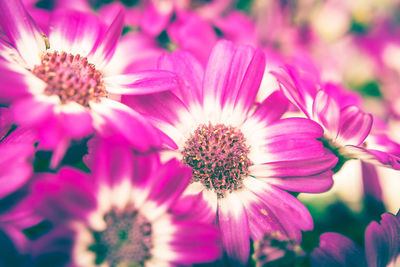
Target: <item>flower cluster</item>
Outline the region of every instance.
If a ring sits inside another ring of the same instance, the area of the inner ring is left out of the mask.
[[[400,24],[395,18],[400,5],[388,3],[377,13],[373,3],[365,6],[366,14],[357,6],[333,0],[316,1],[222,0],[162,0],[124,1],[76,0],[72,1],[0,0],[0,266],[77,267],[168,266],[400,266],[400,214],[393,215],[400,207],[398,191],[393,200],[383,186],[380,170],[400,170],[400,148],[394,128],[399,117],[397,81],[400,77],[400,67],[395,59],[400,53],[400,41],[394,36],[400,29]],[[363,191],[360,209],[333,193],[340,176],[345,176],[348,190],[357,176],[346,171],[352,163],[360,163]],[[365,253],[357,243],[365,231]],[[370,221],[377,221],[382,214],[381,225]],[[354,223],[348,228],[340,228],[347,223]]]

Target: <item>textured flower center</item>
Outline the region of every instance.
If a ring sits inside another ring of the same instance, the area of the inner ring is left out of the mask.
[[[101,232],[93,231],[93,234],[95,243],[88,248],[96,254],[96,264],[99,265],[106,262],[111,266],[144,266],[145,261],[151,257],[150,250],[152,247],[152,228],[150,223],[136,211],[126,212],[119,214],[113,210],[103,217],[107,226],[105,230]]]
[[[57,95],[63,104],[67,103],[71,101],[81,104],[82,106],[89,107],[89,101],[98,101],[100,97],[106,96],[106,92],[101,73],[96,69],[94,65],[89,63],[86,57],[82,57],[79,55],[74,55],[56,51],[54,52],[48,52],[42,56],[40,65],[35,66],[32,72],[38,77],[47,83],[45,90],[45,95]]]
[[[242,179],[249,174],[248,167],[252,164],[248,157],[249,152],[249,148],[246,144],[244,136],[241,131],[234,127],[221,124],[213,125],[200,125],[186,142],[183,151],[183,161],[193,169],[193,181],[201,181],[207,188],[212,189],[217,193],[218,197],[223,197],[226,191],[231,192],[242,187]]]

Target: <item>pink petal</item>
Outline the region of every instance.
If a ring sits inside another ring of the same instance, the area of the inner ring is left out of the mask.
[[[140,114],[126,106],[118,102],[103,98],[100,103],[91,102],[90,105],[94,113],[95,127],[100,135],[109,138],[113,138],[116,142],[119,137],[123,137],[134,146],[135,149],[142,151],[146,151],[152,147],[160,145],[160,138],[155,128]]]
[[[15,191],[17,189],[23,185],[30,179],[33,169],[31,165],[28,161],[28,157],[32,155],[34,150],[33,143],[6,143],[8,144],[1,143],[0,148],[0,153],[3,155],[0,160],[0,167],[1,171],[0,178],[0,199]]]
[[[368,201],[372,200],[374,203],[378,203],[383,204],[382,192],[382,188],[379,179],[376,166],[373,165],[369,163],[363,162],[361,162],[362,178],[363,184],[364,198]]]
[[[157,210],[152,210],[152,216],[155,216],[155,214],[160,214],[168,209],[179,199],[189,183],[191,179],[192,172],[190,168],[183,166],[177,159],[172,159],[158,168],[149,181],[148,188],[150,193],[147,198],[148,201],[153,202],[157,204]]]
[[[199,62],[189,53],[182,51],[177,51],[170,54],[166,54],[162,56],[159,60],[159,68],[162,69],[171,71],[177,74],[180,78],[180,85],[175,92],[178,97],[185,103],[189,104],[195,102],[195,103],[199,102],[201,103],[203,98],[202,93],[202,83],[204,74],[204,70],[200,62]]]
[[[61,10],[54,11],[51,21],[49,39],[51,48],[58,51],[64,51],[76,55],[78,54],[83,57],[87,57],[91,51],[98,46],[100,39],[104,32],[105,25],[101,24],[97,17],[89,13],[85,13],[77,11],[63,9]]]
[[[103,73],[107,76],[117,75],[123,73],[130,73],[138,71],[156,69],[158,58],[165,52],[160,48],[158,47],[155,41],[148,36],[146,36],[139,32],[131,32],[121,37],[121,38],[117,45],[116,51],[108,64],[102,68]]]
[[[104,82],[106,83],[107,87],[107,91],[113,94],[125,94],[129,95],[144,94],[148,94],[174,89],[178,87],[177,77],[174,73],[167,71],[155,71],[142,71],[134,73],[114,76],[104,78]]]
[[[265,64],[265,57],[264,53],[260,50],[256,50],[256,51],[252,53],[252,58],[248,65],[245,69],[246,71],[241,82],[239,90],[236,98],[235,105],[239,105],[243,107],[243,112],[247,113],[252,107],[256,96],[260,86],[262,78],[264,74]],[[234,76],[239,74],[233,70],[232,73]],[[225,93],[229,94],[231,93],[231,89]],[[240,47],[236,50],[239,51]]]
[[[294,177],[315,175],[324,172],[333,168],[336,164],[338,160],[337,157],[332,154],[328,154],[320,157],[315,157],[304,159],[276,162],[270,162],[260,165],[254,165],[250,167],[250,171],[252,176],[259,177],[288,177],[292,176]]]
[[[159,93],[144,95],[122,97],[122,102],[127,105],[139,112],[157,120],[160,120],[169,124],[174,125],[178,124],[180,121],[180,116],[185,116],[183,117],[191,116],[185,104],[175,95],[169,91],[165,91]]]
[[[93,166],[89,166],[92,171],[94,176],[99,184],[106,184],[112,187],[121,183],[123,179],[130,179],[133,175],[133,163],[136,163],[133,158],[133,155],[129,147],[112,143],[107,142],[103,140],[99,139],[92,153],[94,156],[94,160],[92,163]],[[148,165],[143,165],[143,169],[147,169]]]
[[[13,1],[0,1],[0,12],[1,16],[0,21],[0,27],[14,46],[15,46],[27,65],[31,68],[36,65],[40,64],[40,59],[39,55],[46,50],[45,42],[41,31],[26,11],[21,1],[19,0]]]
[[[218,221],[221,233],[223,246],[228,256],[230,261],[233,266],[239,266],[246,265],[249,256],[250,248],[250,241],[248,219],[246,215],[245,209],[239,197],[234,193],[229,193],[223,198],[218,199]]]
[[[177,229],[174,235],[173,241],[169,243],[172,251],[177,254],[176,259],[172,260],[175,263],[189,265],[194,263],[210,262],[215,260],[221,256],[220,246],[217,243],[219,237],[217,229],[213,226],[204,224],[193,220],[194,221],[183,221],[175,223]]]
[[[253,178],[244,180],[246,188],[247,188],[266,203],[268,203],[269,210],[277,217],[281,227],[288,237],[300,242],[301,238],[301,231],[308,231],[313,229],[313,221],[310,214],[300,201],[288,193],[255,178]]]
[[[21,67],[16,64],[8,62],[0,58],[0,80],[2,81],[0,84],[0,104],[5,105],[10,105],[14,101],[24,97],[28,97],[35,93],[39,93],[43,91],[46,85],[43,81],[37,78],[33,75]],[[9,89],[12,88],[12,90]]]
[[[205,100],[210,101],[212,105],[218,103],[222,103],[222,98],[227,86],[229,75],[230,70],[234,54],[234,47],[232,43],[228,41],[219,41],[214,47],[211,53],[206,69],[203,82],[203,95]]]
[[[367,114],[362,111],[356,106],[350,106],[343,108],[340,112],[340,122],[339,131],[336,141],[342,144],[349,145],[359,145],[363,142],[370,132],[372,125],[373,118],[371,114]]]
[[[325,192],[331,188],[333,184],[333,180],[332,177],[334,173],[331,171],[327,171],[322,173],[306,177],[302,176],[298,177],[271,178],[262,179],[270,184],[272,184],[282,189],[294,192],[315,193]]]
[[[0,140],[6,135],[13,124],[13,118],[12,114],[8,108],[0,108]]]
[[[289,140],[291,136],[294,138],[303,136],[311,139],[321,138],[323,134],[323,130],[318,124],[313,121],[307,119],[301,118],[288,118],[286,119],[279,120],[274,123],[267,126],[266,129],[266,137],[265,135],[266,140],[270,138],[274,138],[280,136],[284,136],[286,135]]]
[[[88,213],[96,207],[97,203],[93,190],[91,181],[87,175],[81,172],[71,168],[62,168],[57,175],[47,174],[39,179],[37,181],[33,186],[33,199],[38,203],[39,207],[38,212],[51,220],[59,223],[69,219],[75,218],[79,220],[86,220]]]
[[[382,219],[380,225],[376,222],[372,222],[367,228],[365,234],[365,249],[368,266],[389,266],[391,262],[395,267],[399,262],[398,258],[400,254],[400,222],[399,218],[391,214],[382,214]]]
[[[334,233],[324,233],[320,238],[319,247],[314,250],[311,255],[310,259],[312,267],[327,266],[347,266],[362,267],[367,266],[365,259],[365,255],[361,249],[355,242],[348,238],[340,234]]]
[[[164,2],[161,4],[157,5],[151,1],[149,1],[145,8],[145,11],[141,14],[143,14],[140,26],[146,34],[152,36],[156,36],[161,33],[162,30],[165,29],[172,14],[173,10],[173,3],[168,1]]]
[[[199,222],[213,223],[216,217],[216,211],[210,207],[210,206],[203,198],[203,194],[195,194],[193,195],[186,195],[181,198],[176,202],[172,208],[174,214],[178,215],[180,219],[188,219]]]
[[[339,124],[340,112],[339,107],[335,100],[322,90],[320,90],[317,94],[314,101],[313,110],[313,117],[317,119],[327,131],[329,136],[333,138],[337,136],[339,128]]]
[[[276,77],[278,81],[281,85],[281,88],[286,97],[304,113],[308,117],[310,117],[308,104],[311,103],[314,98],[312,94],[308,94],[308,93],[302,85],[299,72],[293,67],[288,65],[279,72],[271,72]]]
[[[267,202],[266,203],[260,198],[251,192],[245,191],[240,194],[241,201],[245,207],[248,220],[250,235],[253,240],[260,240],[265,233],[276,232],[278,231],[284,235],[286,235],[286,231],[281,226],[278,218],[271,210]]]
[[[212,24],[208,21],[194,13],[185,12],[181,12],[177,14],[177,18],[168,26],[167,31],[168,35],[172,42],[177,44],[182,49],[189,52],[195,56],[202,64],[206,64],[211,51],[218,39],[217,35],[214,29]]]
[[[120,38],[124,24],[124,11],[121,7],[114,20],[110,26],[105,33],[103,37],[99,46],[97,47],[93,47],[93,50],[90,52],[89,57],[90,61],[94,63],[97,69],[102,69],[110,60],[115,51],[117,44],[119,38]]]
[[[53,97],[51,98],[44,96],[37,97],[26,97],[19,100],[14,103],[11,107],[11,109],[14,115],[14,118],[18,124],[27,125],[37,125],[42,122],[46,120],[54,114],[54,110],[57,104],[57,99]]]
[[[288,108],[288,104],[289,104],[287,100],[280,91],[275,91],[269,96],[257,107],[255,111],[252,115],[252,117],[257,119],[257,120],[266,124],[267,125],[276,121],[281,118],[282,115],[286,112]]]

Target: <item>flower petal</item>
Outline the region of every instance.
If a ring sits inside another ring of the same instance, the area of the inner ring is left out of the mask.
[[[30,16],[26,11],[21,1],[19,0],[13,1],[0,1],[0,11],[1,15],[0,22],[0,28],[7,36],[10,41],[17,49],[29,68],[33,68],[33,66],[40,64],[40,55],[45,52],[46,49],[45,40],[42,35],[42,32],[34,22]]]
[[[143,94],[147,94],[159,92],[174,89],[178,87],[177,78],[175,74],[171,72],[167,71],[141,71],[135,73],[129,74],[119,75],[108,77],[103,79],[107,86],[107,91],[113,94],[125,94],[130,95]]]
[[[105,33],[103,37],[99,46],[97,47],[93,47],[93,49],[88,56],[90,61],[95,64],[97,69],[102,69],[110,60],[115,51],[117,44],[117,42],[121,35],[124,24],[124,11],[122,6],[114,19],[114,20],[110,26]]]
[[[323,129],[319,125],[313,121],[307,119],[301,118],[286,118],[288,119],[283,119],[276,122],[266,127],[266,134],[265,138],[267,139],[290,134],[295,137],[296,136],[306,136],[310,138],[318,138],[322,137],[323,133]]]
[[[265,56],[263,52],[259,50],[255,50],[257,51],[251,52],[252,57],[246,69],[245,66],[238,66],[245,69],[245,74],[240,82],[240,86],[238,90],[235,102],[235,106],[239,106],[242,107],[244,113],[247,113],[252,107],[254,103],[255,98],[258,92],[264,72],[265,66]],[[233,93],[231,85],[229,83],[228,87],[232,90],[226,91],[226,94],[229,95]],[[238,75],[238,72],[233,69],[231,73],[234,75]],[[239,47],[236,53],[240,52],[241,47]],[[234,66],[234,61],[232,65]]]
[[[214,47],[211,53],[206,69],[204,76],[203,85],[203,94],[206,107],[212,108],[222,104],[222,99],[229,77],[229,73],[231,66],[234,54],[234,47],[232,42],[226,41],[219,41]]]
[[[105,25],[101,24],[97,17],[89,13],[85,13],[74,10],[65,10],[63,9],[54,11],[50,27],[51,30],[49,34],[50,48],[57,51],[64,51],[76,55],[78,54],[83,57],[87,57],[92,50],[98,46],[100,37],[103,35]]]
[[[270,162],[263,164],[250,166],[249,170],[251,175],[257,177],[293,177],[308,176],[318,174],[324,172],[333,168],[336,164],[338,160],[336,156],[332,154],[328,154],[321,157],[310,158],[304,159],[287,161],[275,162]]]
[[[163,92],[145,95],[129,96],[123,96],[122,101],[124,103],[131,107],[148,118],[151,119],[154,125],[172,139],[178,146],[183,144],[185,140],[184,135],[190,132],[195,122],[193,117],[184,103],[170,91],[165,91]],[[175,107],[172,110],[171,107]]]
[[[246,214],[245,209],[238,195],[234,193],[229,193],[223,198],[218,199],[218,221],[221,233],[223,246],[228,256],[230,261],[233,266],[242,266],[246,265],[249,257],[250,247],[250,241],[248,220]]]
[[[147,34],[151,36],[156,36],[161,33],[162,30],[165,29],[172,15],[174,6],[173,2],[166,1],[162,2],[157,2],[149,1],[145,7],[145,11],[141,14],[143,14],[140,25],[141,29]]]
[[[33,143],[9,143],[5,144],[2,142],[0,146],[0,153],[3,155],[0,160],[0,169],[2,170],[0,176],[0,199],[13,192],[20,187],[26,183],[31,176],[33,170],[31,164],[27,161],[28,157],[33,154]]]
[[[170,54],[166,54],[161,57],[158,64],[160,69],[171,71],[177,74],[180,78],[180,85],[175,92],[176,94],[184,103],[189,104],[193,102],[196,103],[202,103],[203,96],[202,93],[202,82],[204,74],[204,70],[200,62],[197,61],[190,53],[183,51],[177,51]]]
[[[69,136],[76,139],[80,139],[87,136],[93,132],[93,127],[92,118],[90,112],[82,106],[74,102],[71,102],[66,104],[58,106],[57,110],[59,114],[60,123],[64,129],[65,133],[68,133]]]
[[[382,219],[380,225],[376,222],[372,222],[367,228],[365,234],[365,249],[368,265],[372,267],[379,266],[396,266],[399,264],[400,246],[399,239],[400,241],[400,219],[394,215],[386,213],[382,215]]]
[[[313,221],[309,212],[300,201],[288,193],[258,179],[252,178],[244,179],[244,185],[265,203],[268,203],[268,207],[271,214],[277,218],[279,225],[275,225],[275,229],[279,227],[288,237],[293,239],[297,242],[301,242],[301,231],[308,231],[313,229]]]
[[[8,62],[0,58],[0,80],[2,81],[0,84],[0,104],[5,105],[10,105],[14,101],[23,97],[28,97],[33,94],[42,93],[46,85],[44,82],[36,77],[20,66],[16,64]],[[9,89],[12,88],[12,90]]]
[[[149,194],[147,198],[147,202],[156,203],[155,207],[151,211],[151,216],[155,218],[170,208],[181,195],[186,188],[190,181],[192,172],[190,168],[182,166],[180,162],[176,159],[172,159],[158,168],[158,170],[153,174],[152,178],[148,180],[149,182],[147,190],[149,190]],[[142,209],[146,209],[146,202],[142,207]],[[149,211],[147,208],[147,215]]]
[[[314,101],[313,110],[313,117],[317,119],[327,131],[328,136],[332,138],[336,137],[338,133],[339,127],[340,112],[339,107],[335,100],[322,90],[320,90],[317,94]]]
[[[291,66],[287,65],[279,72],[271,72],[276,77],[278,81],[281,85],[281,89],[286,97],[304,113],[308,117],[310,117],[311,109],[314,98],[313,91],[309,92],[303,84],[298,70]]]
[[[172,260],[175,264],[189,264],[206,262],[210,262],[218,258],[221,254],[220,247],[217,243],[219,236],[217,229],[214,226],[208,225],[192,220],[193,221],[177,222],[175,223],[176,229],[173,240],[169,244],[171,250],[177,254],[176,259]]]
[[[400,169],[400,157],[382,151],[371,149],[367,149],[363,147],[353,146],[345,146],[342,150],[346,155],[350,155],[352,158],[356,158],[369,163],[380,166],[392,168],[397,170]]]
[[[331,171],[327,171],[322,173],[306,177],[302,176],[298,177],[294,177],[274,178],[275,177],[265,179],[260,178],[270,184],[272,184],[282,189],[294,192],[315,193],[325,192],[331,188],[333,184],[333,180],[332,177],[334,173]]]
[[[203,197],[202,192],[201,194],[185,195],[177,201],[172,208],[173,212],[178,215],[180,219],[188,219],[199,222],[211,223],[215,221],[216,216],[216,212]]]
[[[140,114],[126,106],[118,102],[108,99],[102,98],[100,103],[90,102],[90,106],[93,110],[94,126],[102,137],[112,138],[113,140],[118,142],[118,137],[122,137],[133,145],[137,149],[141,151],[146,151],[152,147],[160,145],[160,137],[156,129]]]
[[[11,107],[12,113],[13,111],[15,121],[19,124],[26,125],[37,125],[47,119],[54,114],[54,110],[59,101],[56,97],[38,96],[33,97],[26,97],[19,100],[15,102]]]
[[[347,266],[362,267],[367,266],[364,254],[360,247],[353,241],[346,237],[340,234],[334,233],[323,233],[320,237],[319,247],[315,249],[311,254],[310,260],[312,267],[328,266],[333,267],[340,267]]]
[[[92,184],[88,176],[84,173],[71,168],[62,168],[57,175],[53,174],[47,174],[41,177],[33,186],[33,198],[38,206],[38,213],[54,221],[61,222],[67,219],[76,218],[85,220],[88,213],[90,211],[96,207],[97,203],[95,196],[93,193]]]
[[[258,106],[254,112],[250,117],[257,119],[258,121],[267,125],[276,121],[281,118],[282,115],[287,111],[288,107],[288,101],[280,91],[275,91],[269,96],[260,104]]]
[[[341,144],[346,145],[360,145],[365,139],[369,134],[371,130],[373,119],[371,114],[367,114],[362,111],[356,106],[350,106],[343,108],[340,112],[340,121],[339,132],[336,141]]]

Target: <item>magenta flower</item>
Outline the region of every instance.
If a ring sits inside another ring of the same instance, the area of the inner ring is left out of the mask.
[[[400,213],[398,212],[396,216],[388,213],[382,215],[382,219],[380,223],[374,222],[370,223],[365,232],[365,254],[362,250],[355,242],[344,236],[336,233],[326,233],[320,236],[320,240],[319,247],[314,250],[311,255],[311,264],[313,267],[322,266],[343,267],[341,266],[395,267],[400,265]]]
[[[174,141],[167,144],[170,149],[165,151],[164,157],[173,156],[192,168],[193,176],[191,183],[186,191],[187,195],[202,193],[202,197],[207,201],[217,217],[217,223],[221,231],[223,245],[228,255],[235,264],[244,264],[248,261],[250,243],[249,238],[259,240],[266,231],[277,231],[296,239],[300,238],[301,230],[312,230],[312,219],[306,208],[294,197],[283,190],[306,192],[319,192],[329,189],[332,183],[330,170],[336,163],[336,158],[332,155],[325,155],[322,143],[315,139],[322,137],[322,129],[315,123],[310,120],[298,118],[279,119],[286,109],[286,101],[278,91],[259,104],[254,103],[264,71],[265,58],[261,51],[245,46],[240,46],[235,49],[232,43],[227,41],[221,41],[214,47],[205,71],[196,59],[184,51],[178,51],[160,58],[160,68],[177,72],[181,77],[179,90],[159,93],[143,96],[130,96],[122,99],[123,102],[135,107],[153,121],[155,125]]]
[[[0,94],[1,104],[10,105],[17,124],[32,126],[38,131],[39,147],[43,149],[55,149],[53,161],[57,162],[61,158],[71,139],[78,139],[92,134],[93,130],[106,137],[113,137],[117,135],[129,141],[136,149],[145,150],[160,142],[158,134],[146,120],[133,110],[114,100],[119,98],[119,94],[141,94],[169,89],[174,86],[175,76],[168,72],[158,71],[145,71],[121,75],[108,76],[103,70],[112,57],[123,26],[123,11],[119,12],[110,26],[106,27],[93,15],[76,11],[54,11],[48,37],[44,36],[26,12],[20,1],[1,1],[0,6],[1,17],[0,25],[8,40],[0,43],[0,70],[1,75]]]
[[[392,141],[384,134],[371,134],[373,119],[372,115],[364,112],[359,108],[357,101],[351,94],[344,93],[338,85],[329,83],[324,84],[319,81],[317,73],[307,70],[300,73],[296,68],[289,66],[285,66],[284,72],[275,74],[282,86],[281,88],[290,101],[302,112],[309,118],[319,123],[324,128],[324,139],[326,146],[336,153],[344,161],[350,159],[360,159],[367,162],[396,169],[400,169],[400,154],[399,145]]]
[[[34,186],[35,201],[38,212],[54,224],[54,229],[37,242],[32,253],[37,266],[60,266],[50,260],[61,261],[68,266],[166,266],[214,261],[220,254],[218,243],[218,232],[216,228],[205,223],[195,217],[188,217],[194,199],[185,198],[183,202],[178,200],[191,179],[191,172],[189,168],[180,165],[175,159],[161,165],[157,155],[152,154],[143,156],[133,154],[129,149],[115,146],[102,144],[95,153],[95,163],[92,176],[72,169],[62,169],[59,174],[45,177]],[[211,212],[204,204],[200,213],[208,218]]]

